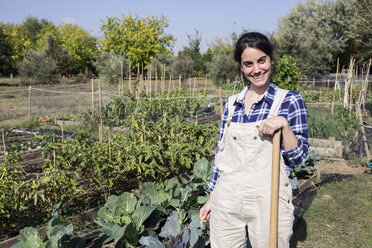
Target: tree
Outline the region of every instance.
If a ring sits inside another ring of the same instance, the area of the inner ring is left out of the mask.
[[[8,75],[13,72],[14,68],[13,69],[14,65],[12,57],[13,53],[13,48],[10,43],[8,37],[8,35],[4,34],[4,27],[0,25],[0,75]]]
[[[273,80],[277,85],[280,88],[289,90],[298,91],[299,89],[300,72],[299,69],[296,64],[294,58],[288,55],[284,55],[278,59],[275,65],[275,71],[274,75]]]
[[[81,26],[69,24],[64,23],[60,29],[60,41],[62,46],[67,50],[71,57],[71,68],[74,73],[81,73],[85,74],[89,72],[93,72],[93,64],[94,58],[99,52],[97,46],[98,42],[96,38],[92,37],[89,32],[84,30]]]
[[[200,51],[200,46],[202,38],[199,32],[200,31],[195,30],[195,35],[193,35],[187,34],[188,39],[189,47],[183,46],[183,51],[184,55],[188,55],[191,59],[193,62],[193,74],[196,76],[200,76],[206,73],[206,64],[204,64],[203,57]]]
[[[38,52],[32,49],[30,49],[24,56],[26,61],[18,62],[17,67],[22,81],[29,83],[33,82],[41,84],[53,84],[59,82],[60,76],[57,70],[57,63],[51,58],[46,56],[46,51],[42,50]]]
[[[101,26],[101,32],[103,32],[104,39],[101,40],[100,44],[103,51],[108,51],[112,50],[119,54],[126,54],[131,62],[132,65],[143,64],[145,68],[156,55],[162,53],[171,54],[171,50],[174,44],[175,40],[173,36],[165,33],[165,30],[168,26],[168,21],[163,15],[159,18],[153,16],[141,18],[136,15],[132,16],[130,13],[127,17],[123,15],[121,18],[113,17],[107,17],[107,19]]]
[[[210,64],[209,65],[210,76],[213,81],[219,83],[226,83],[230,82],[235,79],[236,75],[236,72],[237,64],[233,58],[231,53],[230,55],[223,53],[214,56]]]
[[[180,51],[177,57],[176,57],[172,66],[172,69],[173,75],[181,75],[181,80],[184,81],[192,75],[194,71],[194,65],[191,57],[190,56],[190,55],[183,53],[185,52]]]
[[[63,76],[67,76],[70,74],[71,70],[70,68],[71,58],[67,50],[68,49],[63,48],[55,39],[52,35],[48,34],[47,37],[47,43],[46,56],[54,60],[57,64],[57,69],[59,73]]]
[[[306,2],[296,4],[289,14],[279,20],[279,26],[278,30],[273,37],[273,42],[277,48],[278,55],[288,54],[294,57],[298,64],[302,72],[307,73],[314,71],[325,71],[335,67],[335,62],[338,56],[344,55],[341,62],[346,63],[349,58],[352,45],[357,38],[357,30],[359,26],[359,22],[357,21],[358,12],[355,4],[355,0],[339,0],[336,2],[329,0],[324,1],[312,0]]]
[[[117,84],[121,78],[121,69],[123,68],[124,77],[125,76],[129,66],[128,61],[123,55],[118,55],[112,50],[108,52],[106,51],[102,52],[99,56],[96,57],[96,62],[93,63],[98,73],[100,79],[104,82],[106,82],[112,84]]]

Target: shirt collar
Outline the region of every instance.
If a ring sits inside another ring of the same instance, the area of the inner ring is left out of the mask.
[[[275,95],[277,90],[277,87],[272,81],[269,85],[268,89],[265,92],[263,96],[258,102],[264,100],[271,106],[274,100]],[[241,90],[236,99],[234,103],[234,105],[239,104],[244,104],[244,101],[245,95],[250,85],[248,84]]]

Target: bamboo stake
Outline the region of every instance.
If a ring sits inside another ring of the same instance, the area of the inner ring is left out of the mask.
[[[157,91],[157,82],[158,78],[157,69],[157,63],[155,63],[155,87],[154,92],[156,95]]]
[[[108,131],[108,136],[109,150],[109,162],[111,162],[111,126]]]
[[[129,61],[129,78],[128,89],[128,93],[131,93],[132,86],[131,83],[131,64]]]
[[[121,93],[124,94],[124,87],[123,83],[124,79],[123,74],[123,61],[120,61],[121,67],[121,74],[120,83],[122,92]],[[120,95],[120,91],[119,94]]]
[[[150,63],[149,74],[149,78],[150,92],[150,99],[151,101],[152,87],[152,67]]]
[[[171,84],[172,78],[170,75],[168,86],[168,93],[169,95],[171,88]]]
[[[4,153],[2,154],[6,155],[6,150],[5,137],[4,130],[2,130],[2,136],[3,150]]]
[[[221,120],[223,116],[223,108],[222,93],[222,89],[220,86],[220,108]]]
[[[207,75],[206,73],[205,80],[204,91],[204,95],[206,95],[206,91],[207,79]]]
[[[278,242],[278,222],[279,190],[279,174],[280,168],[279,170],[280,156],[280,145],[281,129],[274,134],[273,140],[272,167],[271,193],[271,197],[270,216],[270,221],[269,244],[269,248],[277,248]]]
[[[102,143],[102,99],[101,88],[101,84],[99,84],[99,107],[100,117],[99,132],[99,142]]]
[[[94,81],[93,77],[91,81],[92,95],[92,101],[91,106],[93,110],[94,108]]]
[[[121,95],[121,79],[119,79],[118,90],[118,94]]]
[[[32,116],[31,115],[31,88],[32,90],[31,85],[29,85],[29,91],[28,106],[28,117]]]
[[[64,121],[62,121],[61,126],[61,134],[62,142],[64,142]]]
[[[179,93],[181,90],[181,75],[179,75]]]
[[[196,82],[196,77],[194,77],[194,82],[193,86],[192,95],[194,95]]]

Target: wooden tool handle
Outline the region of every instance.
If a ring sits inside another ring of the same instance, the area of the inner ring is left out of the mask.
[[[273,144],[272,165],[272,169],[271,192],[271,197],[270,218],[270,222],[269,243],[269,248],[277,248],[278,234],[278,221],[279,187],[279,177],[280,149],[280,145],[281,129],[277,130],[275,133],[273,139]]]

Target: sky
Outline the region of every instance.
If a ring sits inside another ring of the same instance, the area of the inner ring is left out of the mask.
[[[28,16],[49,20],[56,25],[60,25],[64,22],[80,25],[94,36],[98,38],[102,37],[99,26],[109,17],[118,17],[136,14],[140,17],[151,16],[165,16],[169,21],[166,33],[174,35],[176,41],[173,50],[175,54],[185,46],[188,46],[188,34],[194,36],[197,30],[202,37],[201,52],[205,52],[210,44],[218,38],[228,39],[232,32],[239,34],[244,30],[261,32],[265,34],[275,32],[278,27],[278,19],[285,16],[297,3],[305,1],[293,0],[265,0],[261,1],[245,0],[185,0],[181,1],[177,0],[31,0],[0,0],[0,22],[21,24]]]

